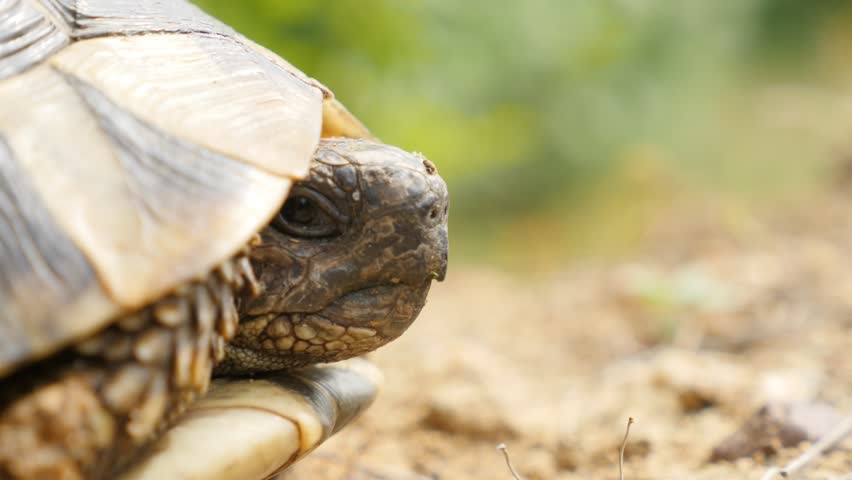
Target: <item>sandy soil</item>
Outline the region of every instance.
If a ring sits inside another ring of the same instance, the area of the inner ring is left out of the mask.
[[[371,357],[386,373],[386,388],[373,407],[359,420],[285,475],[286,479],[512,479],[495,445],[506,442],[518,472],[526,479],[618,479],[618,452],[627,418],[635,417],[626,453],[625,479],[759,479],[768,466],[791,459],[797,448],[759,454],[732,462],[707,462],[712,450],[766,402],[825,402],[841,414],[852,413],[852,228],[848,198],[817,199],[798,210],[756,218],[694,207],[670,213],[648,232],[647,247],[633,258],[609,264],[567,265],[557,273],[526,275],[453,264],[447,282],[437,285],[420,319],[404,337]],[[823,458],[803,479],[852,478],[852,443]]]

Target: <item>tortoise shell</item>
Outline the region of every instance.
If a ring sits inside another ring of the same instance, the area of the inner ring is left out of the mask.
[[[184,1],[76,0],[0,0],[0,305],[0,375],[29,361],[41,358],[103,327],[121,314],[142,307],[188,281],[199,278],[240,249],[279,210],[293,181],[304,176],[322,133],[366,135],[323,85]]]

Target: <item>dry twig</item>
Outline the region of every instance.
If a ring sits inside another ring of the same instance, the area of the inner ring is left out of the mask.
[[[848,436],[852,434],[852,414],[816,442],[804,452],[793,460],[780,470],[774,467],[769,469],[760,480],[772,480],[777,474],[784,478],[792,478],[803,470],[816,459],[835,446]]]
[[[629,416],[624,437],[621,445],[619,457],[619,479],[624,480],[623,470],[624,454],[630,430],[631,425],[634,423],[634,419]]]
[[[508,452],[508,448],[503,442],[496,447],[503,455],[505,459],[507,465],[511,473],[515,480],[523,480],[523,478],[517,473],[512,464]]]
[[[779,472],[778,468],[774,467],[772,467],[768,470],[767,470],[761,478],[761,480],[773,480]]]

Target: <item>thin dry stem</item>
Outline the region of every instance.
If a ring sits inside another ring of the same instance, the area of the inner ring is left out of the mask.
[[[512,465],[508,451],[508,448],[503,442],[496,447],[503,455],[505,459],[507,465],[511,473],[515,480],[524,480],[517,472]]]
[[[761,480],[771,480],[775,479],[779,472],[778,468],[774,467],[773,467],[768,470],[765,473],[761,478]]]
[[[624,437],[621,445],[619,457],[619,479],[624,480],[623,470],[624,454],[631,426],[634,422],[634,418],[630,417],[629,416]]]
[[[850,415],[843,421],[816,442],[809,448],[780,471],[780,475],[785,478],[791,478],[796,474],[804,469],[817,458],[832,448],[852,433],[852,415]]]
[[[804,452],[793,460],[780,470],[774,467],[769,469],[760,480],[771,480],[779,475],[783,478],[792,479],[796,475],[802,471],[815,460],[842,441],[847,437],[852,434],[852,415],[850,415],[820,439]]]

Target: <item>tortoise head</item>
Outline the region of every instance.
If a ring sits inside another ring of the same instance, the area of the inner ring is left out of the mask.
[[[348,139],[322,140],[307,178],[294,186],[285,204],[269,226],[261,232],[261,243],[252,250],[251,260],[262,294],[241,299],[239,310],[242,323],[217,372],[233,373],[288,368],[313,363],[339,360],[368,352],[400,336],[419,314],[433,280],[444,280],[448,256],[448,194],[446,185],[428,159],[384,144]]]

